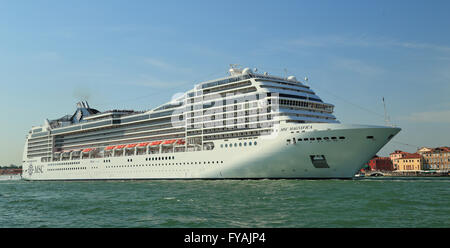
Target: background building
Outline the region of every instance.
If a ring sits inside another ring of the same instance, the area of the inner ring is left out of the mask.
[[[371,171],[393,171],[394,169],[394,167],[390,157],[378,157],[376,156],[370,160],[367,164],[370,168]]]
[[[423,170],[423,159],[421,155],[417,153],[412,153],[414,154],[408,154],[401,158],[397,159],[398,165],[397,171],[419,171]]]
[[[425,170],[435,170],[444,172],[448,172],[450,167],[450,147],[439,147],[435,148],[429,148],[429,150],[421,151],[419,152],[422,152],[423,160],[423,166]]]
[[[390,158],[392,162],[393,166],[393,169],[396,170],[398,169],[398,159],[402,158],[411,153],[404,152],[400,150],[395,150],[394,152],[390,154]]]

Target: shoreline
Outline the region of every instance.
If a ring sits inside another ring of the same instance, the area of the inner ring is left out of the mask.
[[[450,173],[448,172],[434,172],[414,171],[375,171],[366,173],[364,177],[450,177]]]

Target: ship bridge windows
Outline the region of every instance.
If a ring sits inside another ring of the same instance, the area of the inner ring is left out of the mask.
[[[242,80],[250,79],[253,76],[249,75],[239,75],[241,76],[237,76],[230,78],[224,79],[222,80],[205,83],[200,86],[203,89],[218,86],[224,84],[226,84],[239,81]]]
[[[306,108],[310,111],[314,111],[309,109],[313,109],[319,112],[320,113],[322,113],[322,111],[330,113],[334,112],[333,111],[333,105],[331,105],[323,103],[316,103],[305,101],[301,101],[289,99],[280,99],[279,102],[280,105],[286,105],[293,109],[300,108],[298,109]]]

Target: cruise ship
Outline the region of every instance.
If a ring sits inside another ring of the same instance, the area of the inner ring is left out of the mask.
[[[227,77],[199,83],[179,97],[148,111],[118,110],[100,111],[90,107],[86,101],[78,102],[75,113],[55,120],[46,119],[43,125],[32,127],[27,135],[23,156],[23,180],[76,180],[201,179],[349,179],[388,142],[399,132],[400,128],[384,126],[341,124],[333,114],[334,105],[323,101],[307,84],[307,79],[300,81],[294,76],[277,76],[261,73],[254,69],[232,66]]]

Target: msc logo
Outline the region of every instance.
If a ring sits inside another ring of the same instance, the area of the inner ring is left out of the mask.
[[[28,173],[30,176],[34,173],[43,173],[43,166],[41,165],[33,166],[31,163],[28,168]]]
[[[28,174],[31,176],[33,173],[33,166],[31,163],[28,168]]]

